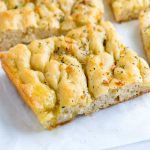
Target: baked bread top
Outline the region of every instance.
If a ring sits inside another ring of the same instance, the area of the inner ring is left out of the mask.
[[[112,8],[116,21],[120,22],[125,21],[127,21],[133,19],[137,19],[141,11],[149,7],[150,5],[150,1],[148,0],[108,0]]]
[[[118,35],[110,22],[102,22],[101,25],[92,25],[90,24],[70,31],[66,36],[54,37],[42,40],[36,40],[27,45],[19,44],[9,50],[4,56],[1,63],[7,67],[13,76],[13,78],[19,86],[19,89],[25,93],[29,100],[32,108],[38,115],[42,123],[48,117],[55,122],[56,118],[55,118],[59,113],[61,108],[67,107],[71,108],[77,106],[87,106],[101,96],[106,94],[110,91],[115,91],[127,85],[138,83],[145,87],[150,87],[150,69],[147,63],[134,52],[126,47],[118,40]]]
[[[65,30],[69,30],[78,26],[84,25],[88,23],[98,23],[103,17],[104,9],[102,0],[10,0],[6,1],[1,1],[0,4],[0,21],[1,19],[0,26],[0,31],[19,30],[25,30],[30,27],[34,29],[35,28],[51,28]]]

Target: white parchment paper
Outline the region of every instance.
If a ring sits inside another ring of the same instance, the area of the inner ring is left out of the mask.
[[[79,117],[72,122],[65,125],[52,131],[46,131],[41,127],[33,113],[31,111],[22,100],[11,83],[8,79],[3,71],[0,66],[0,149],[10,150],[77,150],[99,150],[105,148],[109,148],[150,139],[150,94],[146,94],[133,100],[114,106],[96,113],[90,116],[83,117]],[[119,25],[115,23],[114,24],[117,30],[120,34],[123,42],[129,47],[130,47],[138,52],[140,56],[144,57],[138,24],[138,21],[131,21],[133,22],[124,23]],[[106,18],[113,21],[112,15],[107,7],[106,10]]]

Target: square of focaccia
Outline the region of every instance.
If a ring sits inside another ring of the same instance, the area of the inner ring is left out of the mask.
[[[114,16],[117,22],[119,22],[128,21],[133,19],[137,19],[141,11],[149,7],[150,5],[150,1],[148,0],[108,0],[112,9]]]
[[[93,23],[98,24],[103,17],[104,11],[103,4],[103,0],[8,0],[6,1],[4,0],[0,2],[0,50],[5,50],[16,44],[21,43],[28,43],[35,39],[41,39],[56,35],[66,34],[68,31],[72,29],[89,23]]]
[[[32,109],[35,113],[44,127],[50,129],[54,128],[69,121],[74,119],[77,115],[86,115],[99,110],[130,99],[137,96],[150,91],[150,69],[145,60],[141,58],[133,51],[127,48],[121,43],[115,30],[110,22],[101,22],[101,25],[94,25],[90,24],[70,31],[66,36],[54,37],[42,40],[35,40],[28,45],[19,44],[13,47],[2,56],[2,66],[6,73],[17,89],[25,101]]]
[[[140,21],[140,25],[141,33],[144,45],[144,49],[146,53],[147,57],[149,61],[150,64],[150,9],[149,9],[145,11],[143,11],[140,15],[139,19]]]

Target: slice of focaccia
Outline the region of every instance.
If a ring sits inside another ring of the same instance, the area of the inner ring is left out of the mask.
[[[98,24],[103,17],[104,10],[103,5],[103,0],[7,0],[9,1],[4,3],[4,1],[0,2],[0,12],[1,10],[0,17],[0,50],[5,50],[14,45],[18,43],[28,43],[35,39],[41,39],[46,38],[53,35],[57,35],[64,34],[70,30],[77,27],[90,23],[94,23]]]
[[[147,63],[133,51],[125,47],[119,40],[115,30],[110,22],[102,22],[101,25],[87,25],[70,31],[66,36],[54,37],[42,40],[36,40],[27,45],[19,44],[12,48],[5,54],[3,54],[2,63],[3,68],[8,76],[15,86],[25,101],[32,109],[35,113],[44,127],[50,129],[69,121],[80,115],[85,115],[124,101],[125,101],[142,94],[150,91],[150,69]]]
[[[139,18],[140,22],[140,27],[143,40],[144,46],[145,51],[148,59],[150,64],[150,9],[149,9],[145,11],[144,11],[141,13]]]
[[[149,7],[150,5],[150,1],[148,0],[108,0],[112,9],[114,16],[117,22],[119,22],[128,21],[133,19],[137,19],[141,11]]]

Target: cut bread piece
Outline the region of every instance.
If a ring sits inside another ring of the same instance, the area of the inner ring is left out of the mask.
[[[149,62],[150,64],[150,9],[146,9],[148,10],[142,12],[140,15],[139,19],[140,21],[140,25],[141,33],[144,45],[144,48]]]
[[[6,73],[17,89],[25,101],[32,109],[35,113],[44,127],[50,129],[54,128],[71,120],[80,115],[86,115],[99,110],[130,99],[137,96],[150,91],[150,69],[147,63],[133,51],[125,47],[119,40],[116,32],[111,23],[102,21],[100,25],[94,25],[90,24],[70,31],[66,36],[54,37],[42,40],[36,40],[27,45],[19,44],[12,48],[2,56],[2,66]]]
[[[133,19],[137,19],[141,11],[147,9],[150,5],[150,1],[148,0],[108,0],[112,9],[114,16],[117,22],[119,22],[128,21]]]
[[[0,12],[0,50],[5,50],[9,48],[18,43],[28,43],[35,39],[41,39],[49,37],[53,35],[58,36],[56,35],[61,35],[66,33],[70,30],[77,27],[88,24],[89,23],[94,23],[98,24],[101,20],[103,17],[104,11],[103,4],[103,0],[52,0],[54,1],[48,0],[35,0],[37,1],[31,0],[15,0],[17,7],[18,5],[17,9],[13,9],[12,5],[9,10]],[[14,0],[13,0],[9,2],[14,2]],[[1,4],[0,7],[2,7]]]

